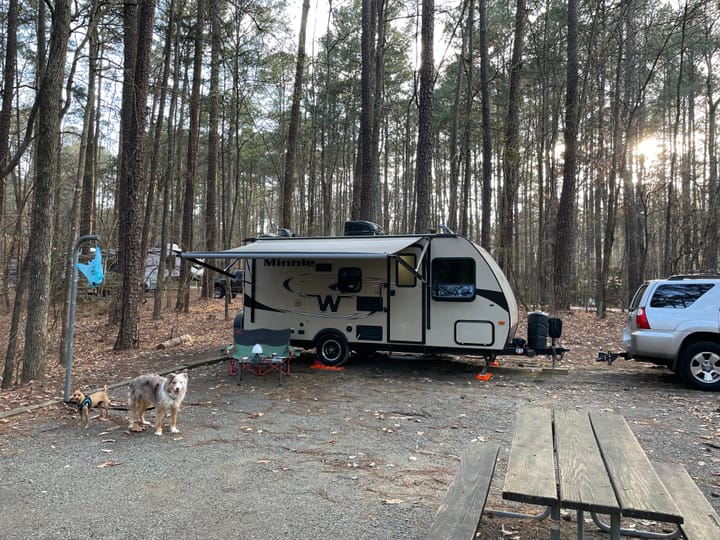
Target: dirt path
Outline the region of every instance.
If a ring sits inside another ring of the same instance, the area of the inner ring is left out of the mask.
[[[690,391],[668,370],[621,361],[610,367],[578,359],[568,363],[568,374],[552,374],[540,369],[547,361],[506,360],[489,382],[476,381],[473,363],[443,360],[393,359],[356,360],[341,371],[319,371],[310,368],[312,357],[305,356],[293,364],[293,376],[280,388],[275,378],[229,377],[225,362],[197,368],[190,372],[190,389],[179,421],[180,435],[157,437],[151,433],[126,434],[125,410],[112,410],[110,423],[92,420],[89,430],[81,429],[74,411],[61,405],[0,422],[0,530],[11,532],[6,538],[100,536],[112,538],[353,538],[423,538],[455,472],[461,452],[469,445],[498,442],[501,450],[488,507],[518,509],[501,500],[500,491],[517,407],[528,405],[613,411],[624,415],[651,459],[684,464],[713,505],[720,512],[720,449],[718,395]],[[548,523],[494,518],[483,520],[480,538],[527,539],[548,537]],[[568,514],[562,524],[562,539],[576,538],[574,515]],[[121,387],[110,392],[114,403],[121,407],[126,393]],[[607,538],[589,524],[585,538]],[[652,526],[630,520],[623,525]]]

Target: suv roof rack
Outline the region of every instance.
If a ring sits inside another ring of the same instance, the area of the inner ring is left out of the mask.
[[[690,274],[674,275],[667,278],[667,280],[677,281],[681,280],[690,279],[720,279],[720,275],[716,273],[708,274]]]

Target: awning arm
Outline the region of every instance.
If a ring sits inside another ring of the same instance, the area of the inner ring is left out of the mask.
[[[429,247],[430,241],[428,240],[423,247],[422,251],[418,260],[416,269],[416,273],[420,278],[424,283],[426,281],[424,277],[420,274],[419,270],[422,264],[422,262],[426,254]]]
[[[181,258],[185,259],[216,272],[232,278],[235,277],[234,274],[222,268],[219,268],[200,259],[189,256],[184,256],[181,252]],[[242,258],[238,257],[231,264],[226,266],[225,268],[229,268],[233,266],[233,265]],[[234,257],[225,257],[231,259]]]
[[[393,255],[399,263],[402,266],[415,275],[418,279],[424,283],[426,283],[426,279],[420,271],[423,259],[427,251],[430,242],[426,242],[418,259],[417,265],[418,266],[414,267],[407,263],[398,253],[394,253]]]

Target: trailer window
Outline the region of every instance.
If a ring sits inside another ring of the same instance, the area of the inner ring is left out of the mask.
[[[339,269],[338,274],[338,283],[337,285],[339,292],[348,293],[352,293],[359,292],[362,287],[362,272],[360,268],[352,267],[344,267]]]
[[[432,295],[433,299],[443,301],[472,301],[475,296],[475,261],[470,258],[437,258],[432,261]]]
[[[416,286],[416,275],[406,266],[400,263],[398,259],[402,259],[409,267],[415,268],[416,264],[416,254],[401,254],[396,261],[396,276],[397,286],[402,287],[412,287]]]

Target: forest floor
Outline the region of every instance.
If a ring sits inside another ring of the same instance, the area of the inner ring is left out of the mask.
[[[549,358],[503,357],[487,383],[475,380],[481,362],[475,358],[351,358],[343,371],[312,370],[313,356],[310,352],[293,361],[291,377],[279,388],[277,379],[229,376],[225,362],[201,364],[190,370],[190,385],[179,423],[182,434],[157,437],[126,432],[125,386],[113,387],[110,423],[93,419],[88,430],[78,427],[77,410],[62,403],[65,369],[51,350],[46,378],[0,391],[0,499],[11,502],[0,516],[0,530],[13,532],[7,538],[92,536],[100,530],[109,538],[319,538],[424,538],[456,470],[459,457],[466,445],[494,441],[502,446],[487,507],[534,512],[503,500],[500,492],[516,407],[523,405],[611,410],[624,415],[651,459],[684,464],[716,510],[720,510],[720,412],[717,395],[688,390],[670,370],[620,359],[612,366],[594,361],[598,350],[621,351],[622,313],[611,313],[604,320],[580,309],[563,315],[563,334],[559,345],[569,349],[555,371]],[[151,320],[152,301],[143,304],[139,350],[113,351],[117,328],[107,323],[107,304],[101,300],[78,304],[72,376],[73,387],[95,388],[122,382],[144,372],[163,372],[201,359],[214,360],[231,340],[233,318],[240,304],[234,301],[226,317],[224,301],[194,299],[188,314],[176,314],[170,304],[160,321]],[[478,538],[520,540],[548,537],[548,523],[496,517],[483,519]],[[86,506],[67,504],[68,493],[102,482],[105,500]],[[562,514],[561,539],[575,538],[578,532],[574,514]],[[160,350],[159,343],[187,333],[192,341]],[[8,411],[46,402],[53,403],[22,414],[3,417]],[[608,537],[588,522],[584,537],[591,540]],[[662,530],[662,525],[633,520],[623,526]],[[239,512],[238,501],[261,501],[271,498],[273,505],[252,505]],[[8,314],[0,313],[0,335],[7,335]],[[172,517],[155,531],[159,511]],[[27,497],[44,501],[37,509],[25,503]],[[54,323],[48,330],[53,342],[58,339]]]

